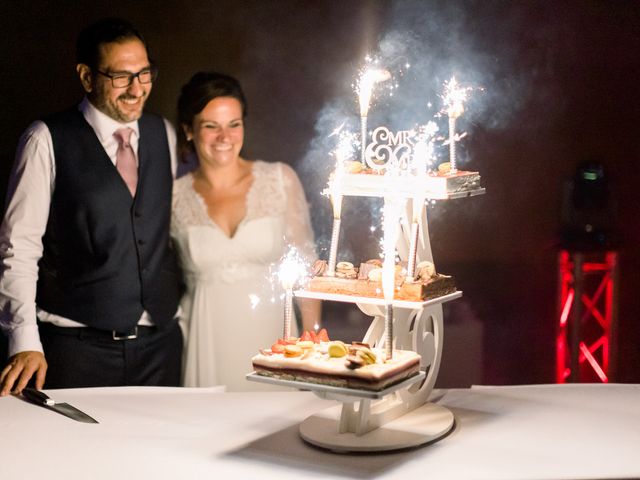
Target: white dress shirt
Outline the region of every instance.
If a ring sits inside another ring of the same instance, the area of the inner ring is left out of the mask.
[[[0,326],[9,337],[9,357],[21,351],[43,351],[38,332],[36,317],[63,327],[81,327],[86,325],[38,309],[35,304],[38,264],[43,252],[42,238],[46,230],[52,194],[55,186],[56,167],[51,134],[45,122],[37,121],[29,126],[19,141],[14,168],[8,187],[6,213],[0,229],[0,258],[2,270],[0,280]],[[91,126],[115,167],[118,142],[113,133],[124,126],[133,129],[130,142],[137,158],[139,135],[138,121],[121,124],[97,109],[85,98],[78,107],[85,119]],[[172,171],[175,177],[177,163],[175,130],[168,121],[164,120],[170,148]],[[152,324],[148,314],[144,312],[138,324]]]

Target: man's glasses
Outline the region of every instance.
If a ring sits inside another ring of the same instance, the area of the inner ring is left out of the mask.
[[[152,66],[153,67],[146,68],[136,73],[119,73],[111,74],[95,69],[96,72],[110,79],[113,87],[116,88],[125,88],[130,86],[136,77],[141,84],[148,84],[153,82],[157,77],[158,72],[157,68]]]

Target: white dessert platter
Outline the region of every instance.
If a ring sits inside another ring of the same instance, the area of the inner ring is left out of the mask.
[[[366,306],[386,306],[386,302],[384,298],[376,298],[360,296],[312,291],[301,289],[293,292],[296,297],[342,302],[357,304],[366,314],[375,315],[378,313],[366,313],[370,309]],[[462,291],[456,291],[449,294],[421,301],[394,300],[392,304],[394,308],[413,309],[420,309],[430,305],[442,303],[462,297]]]
[[[352,174],[343,174],[331,181],[331,187],[325,190],[326,194],[336,193],[348,196],[364,196],[383,197],[387,194],[405,198],[421,197],[426,199],[439,200],[462,198],[484,194],[486,190],[480,186],[480,177],[477,172],[459,172],[450,176],[414,175],[406,175],[392,176],[380,174],[368,174],[364,173]]]
[[[300,424],[300,434],[305,441],[316,446],[336,452],[380,452],[409,448],[434,442],[446,436],[454,427],[455,419],[451,410],[427,401],[435,385],[441,361],[443,345],[443,316],[442,303],[462,297],[461,291],[420,302],[393,300],[393,349],[412,350],[421,355],[420,374],[378,392],[327,386],[310,383],[264,377],[254,373],[247,376],[249,380],[309,390],[322,398],[336,400],[342,404],[312,415]],[[384,299],[298,290],[293,293],[298,297],[353,303],[373,319],[362,341],[376,348],[384,349],[386,341],[385,311],[387,307]],[[419,239],[416,250],[417,261],[427,260],[433,262],[428,229],[427,215],[423,201],[407,195],[405,219],[411,219],[413,206],[420,209],[419,222]],[[396,249],[402,261],[406,261],[409,254],[413,225],[403,219]],[[477,189],[471,192],[459,192],[455,195],[468,196],[484,193],[484,189]],[[377,191],[367,195],[383,197],[385,192]]]
[[[314,391],[319,397],[335,399],[342,398],[347,401],[353,401],[353,398],[374,399],[380,399],[404,387],[412,385],[427,378],[425,372],[421,371],[415,375],[402,381],[378,391],[361,389],[340,387],[309,382],[290,380],[286,380],[260,375],[256,373],[251,373],[246,375],[247,380],[263,383],[289,387],[311,391]]]

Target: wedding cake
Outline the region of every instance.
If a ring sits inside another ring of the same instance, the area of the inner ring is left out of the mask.
[[[346,388],[351,388],[378,391],[417,374],[420,367],[420,355],[415,352],[406,350],[395,350],[392,358],[386,360],[384,351],[356,341],[349,345],[339,341],[322,341],[304,340],[304,335],[299,339],[279,340],[271,348],[263,350],[252,358],[253,368],[258,375],[285,380],[297,381]]]

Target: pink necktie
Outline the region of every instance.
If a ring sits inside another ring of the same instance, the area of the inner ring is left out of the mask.
[[[138,176],[136,161],[134,152],[129,142],[131,134],[134,131],[129,127],[119,129],[114,133],[114,137],[118,140],[118,148],[116,154],[116,167],[130,191],[132,196],[135,196]]]

